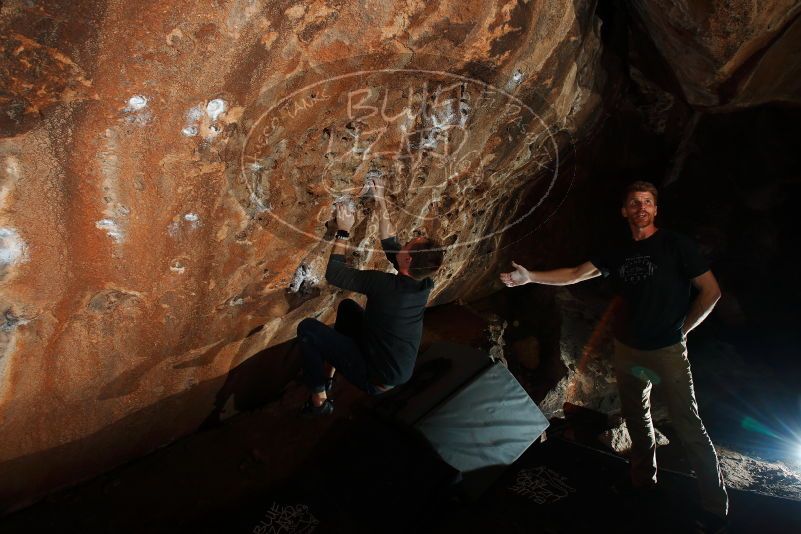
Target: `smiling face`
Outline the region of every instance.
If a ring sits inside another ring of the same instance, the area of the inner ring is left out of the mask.
[[[632,230],[644,230],[653,226],[657,212],[656,200],[651,192],[643,191],[631,191],[627,197],[625,203],[621,209],[622,216],[627,219]]]

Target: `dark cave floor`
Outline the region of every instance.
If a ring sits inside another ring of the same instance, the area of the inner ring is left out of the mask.
[[[626,477],[627,461],[603,450],[591,439],[583,438],[579,423],[553,419],[545,441],[532,445],[479,499],[468,502],[454,496],[454,473],[421,447],[414,438],[373,414],[373,401],[341,380],[335,392],[336,410],[333,417],[308,420],[297,415],[306,393],[297,382],[290,383],[279,398],[261,407],[232,416],[220,424],[184,438],[149,455],[73,487],[53,493],[41,502],[0,520],[0,533],[61,532],[227,532],[258,533],[322,532],[692,532],[696,506],[694,478],[679,473],[688,471],[679,446],[673,443],[658,449],[661,492],[647,499],[624,495],[613,488]],[[801,502],[730,488],[730,532],[801,532]],[[453,325],[453,309],[445,314]],[[469,344],[478,345],[479,336]]]
[[[260,410],[238,415],[220,426],[189,437],[141,459],[71,489],[60,492],[0,522],[3,533],[56,532],[221,532],[264,533],[313,532],[630,532],[691,532],[696,504],[694,478],[662,470],[659,495],[647,500],[615,492],[614,485],[626,477],[627,463],[621,458],[559,437],[558,420],[544,443],[536,443],[475,502],[463,502],[453,497],[448,489],[453,475],[409,442],[407,438],[371,415],[360,393],[348,387],[340,387],[337,406],[340,416],[307,421],[294,415],[305,392],[294,385],[279,402]],[[801,532],[801,504],[794,501],[731,489],[730,532]],[[660,448],[661,465],[670,464],[669,456]]]

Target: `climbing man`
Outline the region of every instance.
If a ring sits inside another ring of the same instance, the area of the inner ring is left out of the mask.
[[[652,387],[662,388],[673,426],[684,447],[698,481],[702,510],[699,520],[705,525],[725,527],[728,508],[728,499],[715,450],[699,415],[687,353],[686,336],[707,317],[721,296],[719,286],[695,243],[687,237],[655,226],[658,191],[650,182],[636,181],[627,188],[621,212],[627,220],[632,239],[618,250],[610,250],[578,266],[547,271],[530,271],[512,261],[514,271],[500,274],[500,279],[508,288],[532,282],[549,285],[569,285],[601,276],[609,276],[622,302],[613,322],[614,346],[613,359],[623,413],[632,441],[630,469],[631,484],[637,493],[649,493],[657,483],[656,445],[650,410],[650,395]],[[697,296],[690,302],[691,285],[698,290]]]
[[[348,381],[371,395],[377,395],[409,380],[413,371],[422,334],[424,309],[433,286],[432,278],[443,262],[443,252],[433,240],[425,237],[416,237],[401,247],[396,238],[396,231],[390,220],[384,195],[384,183],[380,175],[367,179],[378,209],[381,244],[387,258],[397,270],[397,275],[375,270],[357,270],[346,265],[345,258],[350,231],[355,221],[354,211],[344,203],[335,204],[337,230],[326,272],[326,280],[334,286],[367,295],[367,301],[364,309],[351,299],[345,299],[338,306],[335,325],[332,329],[316,319],[306,318],[298,324],[297,332],[303,357],[304,380],[312,392],[302,411],[303,415],[327,415],[333,412],[333,402],[328,396],[333,382],[333,370],[338,370]],[[326,372],[326,362],[331,368]]]

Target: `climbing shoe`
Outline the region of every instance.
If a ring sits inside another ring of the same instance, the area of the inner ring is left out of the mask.
[[[333,401],[331,399],[327,399],[319,406],[315,406],[311,398],[308,398],[301,411],[301,415],[305,417],[311,417],[324,416],[332,414],[334,409]]]

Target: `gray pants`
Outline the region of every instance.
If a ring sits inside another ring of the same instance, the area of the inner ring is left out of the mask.
[[[725,517],[728,510],[728,499],[715,450],[700,418],[694,392],[692,376],[685,343],[681,342],[671,346],[655,350],[637,350],[615,340],[614,362],[621,401],[622,412],[632,440],[631,463],[632,484],[642,487],[655,484],[657,479],[656,450],[655,436],[650,411],[650,395],[652,387],[659,388],[664,395],[673,427],[682,443],[687,457],[697,477],[702,507],[712,513]]]

